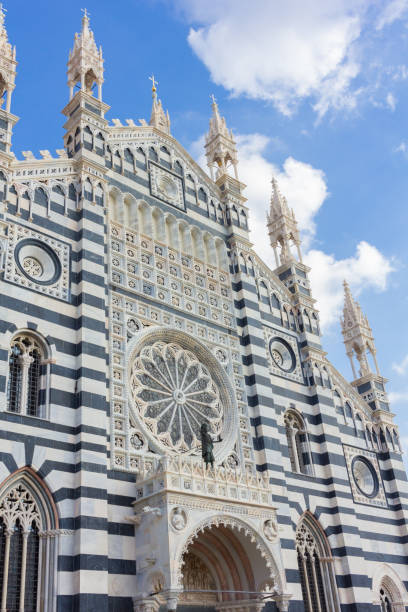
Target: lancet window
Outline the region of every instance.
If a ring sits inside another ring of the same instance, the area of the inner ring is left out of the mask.
[[[31,416],[45,416],[45,411],[47,400],[47,385],[49,377],[49,362],[46,357],[42,343],[34,336],[29,334],[20,334],[15,336],[11,344],[9,356],[9,372],[7,390],[7,410]],[[32,262],[33,269],[37,262]]]
[[[56,570],[55,559],[55,537],[56,533],[49,530],[56,525],[51,514],[42,502],[37,483],[33,483],[33,489],[23,477],[7,487],[0,500],[0,594],[1,610],[14,611],[35,612],[39,609],[42,601],[45,609],[53,609],[49,596],[49,588],[54,582]]]
[[[300,522],[296,531],[296,548],[305,612],[339,612],[340,609],[330,548],[324,535],[317,521],[311,516],[305,515]]]
[[[313,467],[309,436],[303,419],[299,413],[295,410],[290,409],[285,414],[284,419],[286,430],[287,440],[292,471],[310,475],[313,475]]]
[[[390,595],[386,589],[382,587],[380,590],[380,598],[381,612],[393,612],[393,608],[391,595]]]

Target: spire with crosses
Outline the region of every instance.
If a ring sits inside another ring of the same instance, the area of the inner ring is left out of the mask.
[[[154,75],[148,78],[152,81],[152,109],[150,121],[150,125],[159,129],[168,134],[170,134],[170,119],[168,111],[164,111],[161,100],[157,96],[157,87],[158,83],[155,79]]]
[[[17,117],[11,114],[11,103],[12,93],[15,87],[16,68],[17,64],[16,59],[16,48],[9,43],[7,32],[5,25],[5,18],[6,10],[2,4],[0,4],[0,117],[4,126],[0,130],[0,152],[10,153],[12,132],[14,124],[18,121]]]
[[[301,242],[293,209],[289,209],[286,198],[280,192],[277,180],[274,176],[271,181],[272,189],[269,213],[267,219],[267,225],[269,233],[271,245],[274,251],[275,259],[277,267],[286,264],[295,259],[291,247],[295,247],[299,262],[302,262],[302,257],[300,247]]]
[[[6,101],[5,108],[6,112],[10,112],[11,102],[11,94],[15,87],[16,65],[16,48],[11,45],[8,41],[8,37],[5,25],[5,16],[6,10],[2,4],[0,4],[0,62],[1,66],[0,71],[0,98],[3,105],[5,94],[6,96]]]
[[[344,306],[341,321],[342,332],[347,355],[349,357],[354,378],[352,384],[367,402],[374,411],[381,411],[377,414],[384,414],[389,411],[389,402],[385,387],[387,380],[381,376],[376,357],[376,351],[373,334],[367,318],[364,314],[359,304],[353,297],[348,283],[344,280]],[[367,354],[371,355],[375,372],[370,365]],[[359,371],[356,372],[354,361],[355,356],[359,364]]]
[[[376,359],[376,352],[373,334],[367,318],[363,313],[359,304],[352,296],[348,283],[344,280],[344,301],[343,316],[341,319],[342,332],[347,354],[350,360],[354,378],[357,378],[353,357],[355,355],[359,363],[360,369],[359,375],[364,376],[372,372],[367,357],[367,351],[371,354],[373,359],[377,375],[379,375],[378,365]]]
[[[70,51],[68,65],[68,84],[70,91],[70,101],[74,95],[74,89],[77,85],[80,90],[87,93],[88,95],[93,96],[93,89],[96,84],[97,88],[97,96],[100,101],[102,100],[103,66],[102,47],[98,49],[95,42],[93,33],[89,26],[89,14],[86,9],[82,9],[83,13],[82,24],[82,29],[80,34],[75,34],[73,49]]]
[[[205,147],[207,163],[210,170],[212,179],[215,180],[228,173],[228,168],[232,166],[235,179],[238,180],[238,160],[236,144],[231,130],[228,130],[225,118],[220,116],[218,106],[214,95],[211,95],[213,113],[209,125],[209,131],[206,137]]]

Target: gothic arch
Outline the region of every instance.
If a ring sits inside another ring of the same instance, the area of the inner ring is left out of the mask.
[[[152,212],[150,206],[143,200],[139,200],[137,207],[138,211],[138,226],[140,234],[142,234],[151,237],[152,235]]]
[[[21,329],[10,335],[8,346],[9,355],[6,385],[7,410],[21,414],[44,418],[48,418],[49,408],[49,390],[51,386],[51,372],[52,352],[55,352],[44,337],[35,330],[27,329]]]
[[[57,559],[59,544],[59,522],[57,509],[50,492],[44,481],[30,467],[23,467],[6,478],[0,486],[0,537],[4,555],[2,562],[2,580],[0,586],[2,609],[23,609],[31,612],[40,609],[56,612],[56,591]]]
[[[287,441],[290,461],[292,470],[299,473],[313,475],[313,466],[310,442],[305,419],[292,404],[284,413],[284,422],[286,430]]]
[[[182,541],[176,547],[174,556],[175,566],[173,579],[175,583],[182,584],[183,556],[193,549],[196,542],[200,543],[204,533],[203,548],[207,544],[215,552],[217,548],[223,559],[223,565],[226,570],[231,573],[231,581],[235,587],[241,586],[235,590],[256,590],[256,583],[263,580],[272,581],[276,589],[276,595],[282,594],[285,590],[284,577],[284,572],[280,571],[270,547],[254,528],[240,518],[220,514],[198,521]],[[220,550],[218,542],[219,534],[224,537],[219,541],[225,543],[225,536],[227,535],[233,554],[231,559],[227,559],[224,551]],[[259,555],[262,559],[264,577],[259,576],[261,566],[257,565],[259,571],[255,572],[254,555]],[[223,583],[222,574],[218,574],[219,581]],[[244,555],[242,549],[242,543],[246,543]],[[240,564],[240,571],[237,570]]]
[[[315,612],[315,610],[325,609],[335,612],[340,612],[340,606],[336,584],[336,578],[333,565],[330,545],[322,527],[318,521],[310,511],[306,511],[301,517],[296,529],[296,548],[298,564],[301,581],[302,593],[305,606],[305,612]]]
[[[109,191],[109,207],[110,219],[118,223],[123,224],[124,220],[123,201],[123,196],[120,190],[116,187],[112,187]]]
[[[388,594],[392,604],[392,612],[405,612],[406,607],[408,604],[408,593],[401,579],[392,567],[386,563],[381,563],[373,575],[372,584],[372,605],[381,605],[381,590],[384,590]],[[381,612],[384,610],[381,607]]]

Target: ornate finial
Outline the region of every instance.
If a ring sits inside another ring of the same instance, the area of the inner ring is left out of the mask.
[[[154,75],[152,74],[153,75],[149,77],[149,81],[150,79],[152,82],[152,93],[155,94],[157,90],[156,85],[157,87],[158,83],[155,79]]]
[[[90,12],[89,14],[86,8],[82,8],[81,10],[84,14],[83,19],[83,21],[85,21],[89,22]]]
[[[211,101],[212,99],[212,104],[215,105],[217,104],[216,98],[215,98],[214,94],[211,94],[210,97]]]
[[[5,14],[7,11],[8,10],[4,8],[3,3],[0,3],[0,26],[4,26]]]

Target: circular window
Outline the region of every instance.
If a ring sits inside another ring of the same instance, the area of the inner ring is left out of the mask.
[[[221,439],[219,443],[214,443],[214,454],[217,461],[221,461],[231,452],[236,436],[238,411],[232,386],[223,368],[217,359],[200,341],[178,330],[158,328],[148,328],[138,334],[130,344],[130,354],[128,374],[135,416],[143,432],[147,435],[158,452],[190,454],[201,454],[201,440],[200,429],[203,422],[207,423],[214,442]]]
[[[369,498],[377,496],[379,486],[378,479],[375,469],[371,463],[364,456],[356,456],[352,462],[352,474],[357,487],[362,494]]]
[[[18,267],[25,276],[37,284],[44,285],[51,285],[57,282],[61,274],[61,265],[57,254],[48,245],[37,239],[24,239],[19,242],[15,249],[15,259]]]
[[[163,175],[158,179],[157,184],[158,190],[166,197],[170,199],[176,199],[178,195],[178,190],[176,182],[169,176]]]
[[[274,364],[282,370],[286,372],[292,372],[296,365],[296,358],[294,352],[292,348],[286,341],[281,338],[276,337],[271,339],[269,345],[269,349],[272,360]]]

